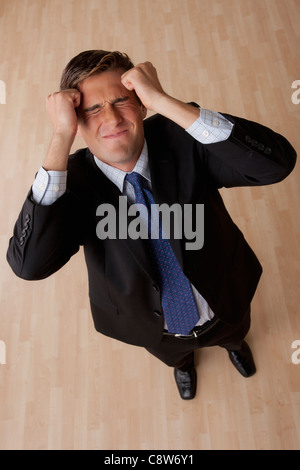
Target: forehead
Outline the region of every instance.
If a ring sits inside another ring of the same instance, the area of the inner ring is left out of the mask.
[[[97,100],[97,104],[98,103],[111,100],[117,97],[130,96],[131,92],[126,89],[121,82],[121,76],[123,72],[122,70],[115,70],[111,71],[106,71],[96,75],[90,77],[84,80],[80,85],[80,90],[82,94],[82,98],[85,104],[89,104],[86,102],[92,100]]]

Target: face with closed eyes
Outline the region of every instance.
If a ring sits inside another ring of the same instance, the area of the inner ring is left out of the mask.
[[[90,150],[96,157],[105,162],[124,171],[132,171],[144,145],[144,135],[143,120],[146,115],[146,108],[139,103],[134,91],[127,90],[121,82],[122,69],[103,72],[85,79],[80,85],[81,101],[78,110],[78,132],[82,137]]]

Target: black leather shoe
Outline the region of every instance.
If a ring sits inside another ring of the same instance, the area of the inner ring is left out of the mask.
[[[185,400],[189,400],[194,398],[196,393],[197,379],[196,369],[193,367],[185,372],[184,372],[179,369],[175,368],[174,370],[174,374],[176,382],[181,398]]]
[[[240,350],[232,351],[228,351],[230,359],[233,364],[238,371],[245,377],[249,377],[255,374],[256,368],[252,354],[248,344],[244,341]]]

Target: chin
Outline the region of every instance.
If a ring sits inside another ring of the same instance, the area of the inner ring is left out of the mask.
[[[131,171],[134,167],[138,158],[139,157],[132,157],[129,155],[116,155],[114,152],[114,158],[111,158],[111,155],[105,156],[98,156],[98,155],[94,153],[95,156],[101,161],[109,165],[120,169],[124,171]]]

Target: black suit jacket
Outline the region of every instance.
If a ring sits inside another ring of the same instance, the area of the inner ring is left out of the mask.
[[[243,119],[225,115],[235,125],[228,141],[206,145],[197,142],[179,126],[160,115],[156,115],[144,121],[145,136],[148,144],[149,160],[154,198],[157,204],[204,204],[204,247],[197,251],[185,249],[186,240],[170,240],[176,255],[186,275],[207,301],[214,313],[225,322],[233,324],[241,320],[248,308],[257,286],[262,270],[260,263],[226,210],[218,189],[224,187],[263,185],[277,182],[285,178],[295,166],[296,153],[286,139],[263,126]],[[34,280],[46,278],[62,267],[83,245],[88,272],[91,309],[96,330],[106,335],[128,343],[148,347],[154,346],[162,337],[164,325],[158,282],[151,258],[147,254],[146,240],[112,239],[100,240],[96,234],[96,226],[100,219],[96,215],[97,207],[103,203],[113,204],[117,211],[120,193],[117,187],[100,171],[88,149],[81,149],[69,158],[67,192],[51,206],[43,206],[32,203],[30,191],[14,228],[14,234],[9,243],[7,259],[15,274],[23,279]]]

